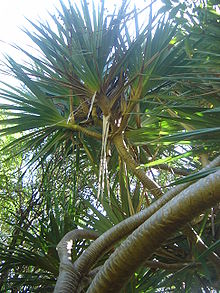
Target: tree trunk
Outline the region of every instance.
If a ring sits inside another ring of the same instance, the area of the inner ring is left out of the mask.
[[[154,251],[161,246],[161,244],[180,228],[202,212],[208,208],[216,204],[220,201],[220,170],[214,174],[212,174],[192,185],[170,201],[154,214],[130,235],[116,250],[106,262],[102,270],[97,275],[90,286],[88,290],[89,293],[94,292],[102,293],[115,292],[119,292],[128,281],[138,267],[148,258],[149,258]]]

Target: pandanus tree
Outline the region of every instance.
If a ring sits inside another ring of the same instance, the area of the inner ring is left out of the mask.
[[[6,65],[11,74],[23,84],[21,88],[10,86],[1,90],[1,96],[9,102],[1,106],[7,118],[1,120],[3,135],[23,133],[5,147],[9,151],[18,148],[18,152],[28,152],[27,168],[33,165],[35,169],[59,155],[58,165],[74,158],[76,172],[72,181],[87,176],[75,190],[81,195],[77,198],[85,209],[78,218],[76,228],[83,228],[70,231],[64,236],[60,233],[57,248],[60,264],[59,272],[48,267],[57,279],[55,292],[120,292],[156,292],[156,288],[175,290],[208,290],[219,286],[219,257],[217,253],[218,246],[220,185],[219,128],[219,16],[210,1],[206,6],[163,1],[168,3],[153,15],[154,0],[142,10],[130,9],[128,1],[123,1],[120,7],[113,12],[106,11],[104,1],[97,5],[82,1],[80,7],[71,3],[67,6],[61,1],[61,8],[57,16],[50,15],[54,24],[30,22],[35,32],[25,31],[38,49],[35,54],[22,48],[16,47],[26,56],[27,62],[19,63],[8,55]],[[80,253],[74,253],[74,241],[95,240]],[[71,207],[76,210],[76,201]],[[81,191],[88,186],[87,193]],[[84,170],[78,165],[83,162]],[[207,243],[202,242],[203,234]]]

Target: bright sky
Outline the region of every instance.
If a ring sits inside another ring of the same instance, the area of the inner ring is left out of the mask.
[[[60,8],[59,0],[0,0],[0,63],[4,59],[2,54],[6,53],[7,54],[13,57],[17,60],[19,56],[17,51],[12,48],[9,44],[16,44],[22,47],[26,45],[31,43],[29,39],[21,30],[22,27],[33,29],[29,24],[25,17],[33,21],[38,20],[50,20],[50,15],[49,17],[48,12],[53,13],[56,11],[56,7]],[[131,0],[132,7],[135,4],[138,8],[142,8],[149,4],[151,0]],[[107,7],[110,9],[115,5],[121,2],[123,0],[106,0],[105,2]],[[0,73],[0,80],[5,80],[5,76]],[[74,3],[80,3],[80,0],[70,0]],[[65,4],[69,0],[63,0]],[[96,4],[99,0],[94,0]],[[88,0],[89,3],[92,0]]]
[[[24,18],[26,17],[31,20],[42,19],[49,19],[47,11],[51,12],[55,10],[54,7],[59,5],[59,0],[36,0],[38,1],[32,0],[0,0],[0,49],[1,53],[5,51],[10,54],[11,48],[7,45],[2,43],[2,41],[8,43],[15,43],[21,45],[28,42],[28,38],[26,38],[25,34],[21,31],[20,27],[29,27],[27,20]]]
[[[9,52],[9,46],[3,45],[2,41],[10,43],[16,43],[21,45],[25,42],[28,42],[28,39],[26,39],[24,33],[18,28],[23,26],[28,27],[28,23],[25,18],[26,17],[29,19],[34,20],[39,19],[44,20],[49,18],[47,11],[51,12],[50,13],[55,11],[55,7],[59,7],[59,0],[0,0],[0,52],[4,51]],[[132,0],[131,3],[135,3],[137,7],[142,7],[146,6],[149,0],[137,0],[139,1]],[[106,6],[110,7],[122,1],[119,0],[106,0]],[[74,2],[81,2],[78,0],[71,0]],[[95,0],[96,2],[101,0]],[[67,0],[62,1],[67,2]]]

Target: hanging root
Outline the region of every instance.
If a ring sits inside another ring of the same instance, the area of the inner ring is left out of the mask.
[[[109,129],[110,123],[109,124],[110,116],[111,115],[105,116],[103,114],[103,123],[102,140],[102,144],[100,160],[99,173],[98,184],[98,188],[97,199],[99,199],[100,195],[103,196],[104,189],[105,185],[105,175],[108,181],[108,177],[107,158],[107,145]],[[108,193],[109,191],[109,187],[107,183]]]

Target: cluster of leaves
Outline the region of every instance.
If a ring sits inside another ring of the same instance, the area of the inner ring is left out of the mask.
[[[1,274],[1,290],[5,292],[10,292],[10,290],[27,290],[39,292],[45,291],[52,292],[59,272],[59,259],[56,251],[56,247],[58,243],[67,232],[81,225],[81,218],[87,215],[87,209],[82,204],[79,196],[88,193],[88,187],[86,183],[86,176],[89,175],[89,169],[84,172],[84,177],[77,174],[85,168],[83,162],[79,162],[79,157],[69,158],[68,162],[64,160],[62,151],[57,151],[56,155],[50,162],[42,164],[36,171],[27,172],[25,176],[21,177],[22,173],[20,169],[25,165],[26,160],[21,158],[19,169],[17,163],[10,161],[4,162],[9,170],[4,170],[7,181],[7,188],[1,188],[1,250],[0,254],[1,262],[0,270]],[[88,246],[88,241],[80,241],[75,244],[74,255],[75,258],[82,253],[84,249]],[[77,164],[81,169],[73,168]],[[3,177],[0,184],[4,183]],[[85,190],[79,190],[80,186]]]
[[[0,200],[2,225],[0,252],[0,284],[3,291],[15,290],[37,292],[52,291],[59,272],[59,259],[55,248],[67,232],[79,227],[93,230],[101,234],[122,221],[149,206],[155,201],[157,194],[141,180],[143,172],[164,191],[172,185],[194,181],[216,171],[219,167],[203,172],[198,172],[203,164],[217,156],[219,151],[219,113],[220,109],[219,66],[220,44],[219,15],[213,7],[214,1],[208,1],[206,6],[190,2],[179,3],[173,0],[165,3],[156,15],[152,15],[152,3],[139,13],[136,9],[129,12],[127,0],[111,15],[106,14],[104,0],[98,8],[89,6],[86,1],[81,1],[81,7],[72,5],[67,8],[62,2],[58,17],[52,15],[53,29],[46,23],[32,23],[35,32],[24,31],[39,49],[37,56],[17,46],[29,60],[25,63],[20,64],[10,57],[6,56],[8,69],[22,84],[21,88],[8,85],[0,94],[8,103],[0,106],[6,112],[1,120],[0,134],[7,137],[1,152],[13,157],[17,155],[17,161],[1,162],[3,171],[0,178],[1,192]],[[158,292],[208,290],[219,286],[215,267],[208,257],[214,251],[218,252],[220,227],[219,220],[219,207],[214,207],[189,224],[194,227],[185,231],[178,231],[161,246],[135,273],[125,288],[125,292]],[[72,251],[72,260],[76,261],[89,245],[89,240],[75,241]],[[100,268],[115,249],[117,245],[100,257],[95,267]],[[206,247],[205,253],[194,239],[195,234],[204,239]],[[148,23],[139,29],[139,17],[143,13]],[[109,124],[107,146],[104,137],[106,120]],[[115,141],[118,136],[122,137],[126,151]],[[129,32],[129,25],[134,22],[135,35]],[[104,195],[98,198],[100,184]],[[104,175],[103,183],[99,178],[102,171]],[[11,139],[17,132],[23,135]],[[100,154],[105,149],[104,153],[100,164]],[[89,284],[85,283],[85,291]]]

